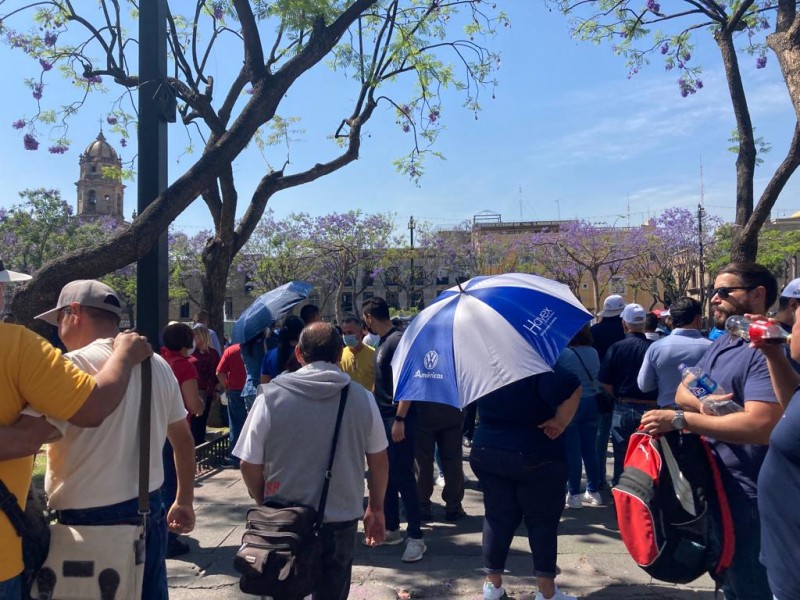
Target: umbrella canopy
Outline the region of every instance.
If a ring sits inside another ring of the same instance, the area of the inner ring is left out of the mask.
[[[310,283],[299,281],[292,281],[268,292],[257,298],[240,316],[235,322],[232,329],[231,338],[233,343],[243,343],[251,339],[282,318],[296,305],[306,298],[313,287]]]
[[[511,273],[502,275],[475,277],[462,285],[443,292],[434,303],[417,315],[403,335],[392,360],[395,400],[418,400],[442,403],[461,408],[480,397],[503,386],[531,375],[551,370],[560,353],[575,334],[592,316],[565,285],[535,275]]]

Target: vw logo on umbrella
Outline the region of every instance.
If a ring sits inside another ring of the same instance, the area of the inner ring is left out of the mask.
[[[438,363],[439,358],[438,353],[434,350],[430,350],[432,351],[427,352],[423,360],[424,365],[426,369],[431,370],[435,368]]]

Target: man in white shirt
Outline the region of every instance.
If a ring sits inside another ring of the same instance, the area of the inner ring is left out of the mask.
[[[137,365],[133,370],[125,396],[119,407],[98,427],[87,429],[51,419],[47,419],[61,434],[61,439],[48,445],[48,460],[45,485],[50,507],[57,511],[59,522],[70,525],[98,525],[133,524],[141,522],[138,510],[139,414],[141,399],[141,367]],[[142,600],[168,600],[165,554],[168,528],[179,533],[188,533],[194,528],[193,492],[195,467],[194,446],[178,384],[168,364],[159,355],[153,355],[149,487],[150,513],[147,523],[146,556]],[[83,371],[96,375],[111,355],[113,338],[119,331],[121,304],[117,295],[109,286],[95,280],[79,280],[67,284],[62,290],[56,308],[36,317],[58,327],[60,338],[69,352],[65,356]],[[174,450],[178,481],[177,499],[166,515],[159,492],[164,478],[161,453],[166,438],[170,440]]]

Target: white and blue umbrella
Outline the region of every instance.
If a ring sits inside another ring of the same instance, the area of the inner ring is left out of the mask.
[[[529,376],[551,370],[560,353],[580,328],[593,317],[565,285],[536,275],[512,273],[477,277],[441,293],[435,302],[417,315],[403,335],[392,360],[395,401],[408,400],[437,402],[462,408],[474,400],[506,385]]]

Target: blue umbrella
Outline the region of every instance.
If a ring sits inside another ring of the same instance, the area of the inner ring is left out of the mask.
[[[460,408],[498,388],[531,375],[551,370],[560,353],[575,334],[592,316],[565,285],[534,275],[511,273],[501,275],[476,277],[439,295],[436,302],[418,314],[402,337],[392,360],[395,400],[418,400],[442,403]]]
[[[306,298],[313,287],[310,283],[300,281],[292,281],[268,292],[257,298],[240,316],[234,323],[231,336],[233,343],[243,343],[251,339],[282,318],[296,305]]]

